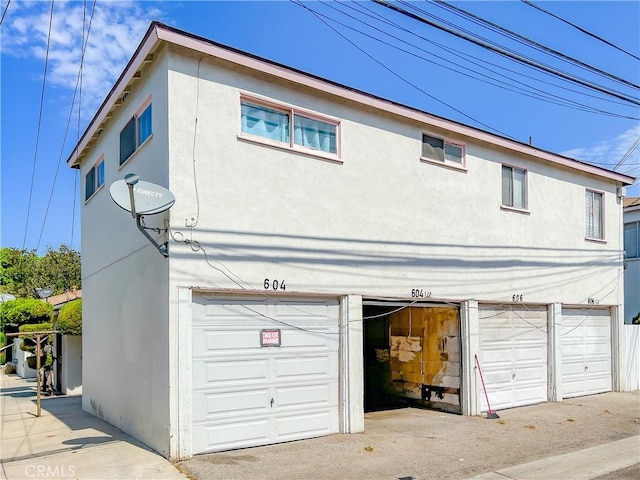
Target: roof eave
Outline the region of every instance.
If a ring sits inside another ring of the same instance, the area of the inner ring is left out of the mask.
[[[124,93],[135,72],[140,68],[147,55],[154,50],[158,43],[164,41],[272,75],[295,83],[410,119],[513,151],[618,182],[622,185],[631,185],[636,181],[633,177],[540,149],[533,146],[494,134],[360,91],[241,51],[157,22],[152,22],[141,43],[112,89],[109,93],[67,161],[70,167],[78,167],[80,155],[117,101]]]

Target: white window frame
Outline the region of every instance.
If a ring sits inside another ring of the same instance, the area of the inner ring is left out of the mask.
[[[336,162],[341,164],[341,120],[323,115],[304,109],[290,105],[269,100],[258,97],[245,94],[241,94],[238,104],[240,108],[238,116],[238,138],[256,143],[263,144],[287,150],[306,154],[312,156]],[[289,141],[279,141],[258,135],[243,131],[242,126],[242,115],[241,110],[243,102],[256,105],[255,106],[268,108],[287,115],[289,119]],[[335,126],[336,130],[335,140],[336,146],[336,152],[334,153],[307,147],[295,143],[295,115],[320,121]]]
[[[528,194],[529,188],[528,184],[529,180],[528,169],[510,164],[501,164],[501,204],[501,209],[526,213],[529,213],[529,205]],[[524,206],[513,205],[515,204],[513,192],[514,176],[513,174],[516,169],[524,174]],[[510,199],[511,205],[505,203],[504,200],[505,195],[504,194],[503,173],[505,168],[511,169],[511,197]]]
[[[585,189],[585,240],[600,242],[606,242],[605,229],[605,197],[604,192],[591,189]],[[600,236],[591,235],[589,234],[594,233],[594,219],[590,218],[589,213],[589,206],[588,202],[592,202],[595,195],[599,195],[600,201],[599,205],[600,207]]]
[[[91,168],[87,172],[85,175],[85,203],[95,196],[104,186],[105,182],[104,173],[105,164],[104,163],[104,154],[101,154],[100,156]],[[87,196],[87,184],[90,175],[93,175],[93,190],[91,194]],[[100,178],[100,171],[102,171],[102,178]]]
[[[119,154],[119,166],[121,167],[127,163],[135,155],[138,150],[153,138],[153,118],[152,97],[150,94],[132,116],[129,118],[120,133]],[[134,147],[131,153],[126,158],[122,159],[122,134],[132,120],[134,123]],[[146,113],[148,109],[150,109],[151,121],[151,130],[148,136],[143,139],[141,138],[140,127],[140,118]]]
[[[420,157],[420,161],[448,167],[463,171],[467,171],[466,164],[466,144],[433,134],[429,132],[423,131],[421,134],[421,139],[420,146],[421,150]],[[441,159],[424,156],[424,152],[425,136],[442,141],[443,158]],[[459,162],[453,161],[446,158],[446,150],[447,146],[458,148],[461,150],[461,161]]]

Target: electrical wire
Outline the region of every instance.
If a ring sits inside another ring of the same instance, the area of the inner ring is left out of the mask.
[[[200,92],[200,68],[203,57],[201,56],[198,61],[196,80],[196,102],[194,120],[194,129],[192,151],[192,159],[193,175],[194,189],[196,204],[196,211],[195,218],[192,218],[187,227],[193,228],[198,225],[200,213],[200,203],[197,179],[196,164],[196,145],[198,121],[198,115]]]
[[[486,69],[495,74],[502,75],[488,68],[488,65],[534,81],[576,94],[593,98],[610,103],[616,104],[635,109],[632,105],[609,98],[603,97],[573,89],[568,87],[546,81],[541,78],[534,77],[487,60],[481,62],[475,61],[476,57],[469,54],[446,45],[432,40],[406,28],[397,23],[390,20],[373,11],[360,2],[352,0],[353,3],[358,6],[359,11],[362,10],[366,11],[365,15],[407,33],[442,49],[452,55],[465,60],[470,63]],[[517,83],[522,83],[510,77],[506,77]],[[345,5],[350,9],[355,10],[355,8],[349,5]],[[550,73],[542,72],[545,75],[553,77]],[[535,89],[544,93],[544,90]]]
[[[34,156],[28,201],[24,235],[23,239],[22,250],[25,249],[27,235],[33,194],[33,190],[38,152],[44,102],[48,64],[53,19],[54,7],[54,0],[51,0],[51,6],[49,18],[49,23],[45,56],[44,72],[43,77],[41,95],[39,109]]]
[[[0,27],[4,21],[8,8],[11,2],[11,0],[8,0],[6,5],[2,14],[2,16],[0,19]]]
[[[595,34],[549,11],[530,1],[526,0],[520,0],[525,4],[538,10],[569,25],[585,34],[602,42],[632,57],[640,61],[640,57],[630,52]]]
[[[64,149],[73,113],[73,107],[75,103],[76,96],[80,87],[80,97],[81,91],[83,66],[85,55],[95,11],[96,1],[94,0],[91,14],[87,31],[86,40],[83,33],[83,43],[79,69],[73,96],[72,99],[68,118],[63,139],[60,153],[55,172],[40,232],[36,249],[38,249],[42,238],[50,209],[55,188],[64,152]],[[78,108],[78,126],[80,123],[80,113],[81,99],[79,99]]]
[[[613,169],[614,171],[618,169],[631,155],[640,144],[640,136],[639,136],[622,158],[615,166]]]
[[[333,27],[311,9],[307,7],[304,3],[298,0],[290,0],[295,4],[303,8],[308,11],[324,24],[370,59],[379,65],[387,71],[405,83],[411,86],[433,100],[447,107],[478,124],[488,129],[498,133],[506,138],[515,139],[515,138],[496,128],[490,126],[456,108],[452,105],[430,94],[426,91],[403,77],[371,55]]]
[[[640,100],[633,98],[621,93],[582,79],[554,68],[512,52],[507,49],[495,46],[485,41],[479,40],[471,36],[440,24],[406,10],[395,4],[390,4],[384,0],[373,0],[375,3],[395,11],[405,16],[443,31],[488,50],[516,61],[520,63],[552,74],[563,79],[617,98],[635,105],[640,105]],[[399,3],[411,6],[411,8],[418,10],[425,13],[424,11],[403,1],[399,1]]]
[[[640,85],[600,69],[596,67],[544,45],[538,42],[476,15],[459,7],[442,0],[435,0],[434,4],[438,6],[446,9],[462,17],[469,19],[475,23],[482,26],[489,26],[492,30],[503,34],[525,45],[530,46],[539,51],[546,53],[602,76],[634,88],[640,89]]]
[[[526,88],[515,87],[501,79],[497,79],[481,72],[462,65],[451,60],[421,48],[415,45],[410,46],[447,63],[442,64],[400,47],[384,41],[377,37],[364,32],[314,10],[312,11],[328,20],[385,45],[424,61],[475,80],[484,83],[521,95],[561,106],[591,113],[640,121],[640,117],[633,117],[600,109],[550,93],[544,90],[536,88],[528,84],[503,74],[501,77],[508,79]],[[406,44],[404,40],[357,18],[335,7],[337,3],[333,2],[325,5],[389,37]],[[467,61],[500,76],[498,73],[475,61],[467,60]],[[470,74],[471,73],[490,79],[486,80]],[[430,42],[446,50],[447,48],[434,42]],[[454,69],[449,65],[459,66],[462,70]],[[526,91],[527,88],[534,92]]]

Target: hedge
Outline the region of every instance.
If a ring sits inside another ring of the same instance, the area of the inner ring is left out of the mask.
[[[57,321],[56,330],[62,334],[78,336],[82,335],[82,299],[77,299],[65,304],[60,310]]]

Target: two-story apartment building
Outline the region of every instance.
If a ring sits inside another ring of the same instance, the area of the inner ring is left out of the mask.
[[[621,389],[620,343],[623,315],[622,188],[634,179],[349,88],[154,22],[67,161],[84,179],[85,202],[82,210],[83,314],[83,406],[170,458],[364,429],[364,411],[403,401],[474,416],[487,409],[477,366],[480,364],[493,410]],[[169,211],[143,218],[158,243],[167,242],[168,259],[140,234],[131,215],[114,205],[108,187],[129,172],[169,189],[177,200]]]

